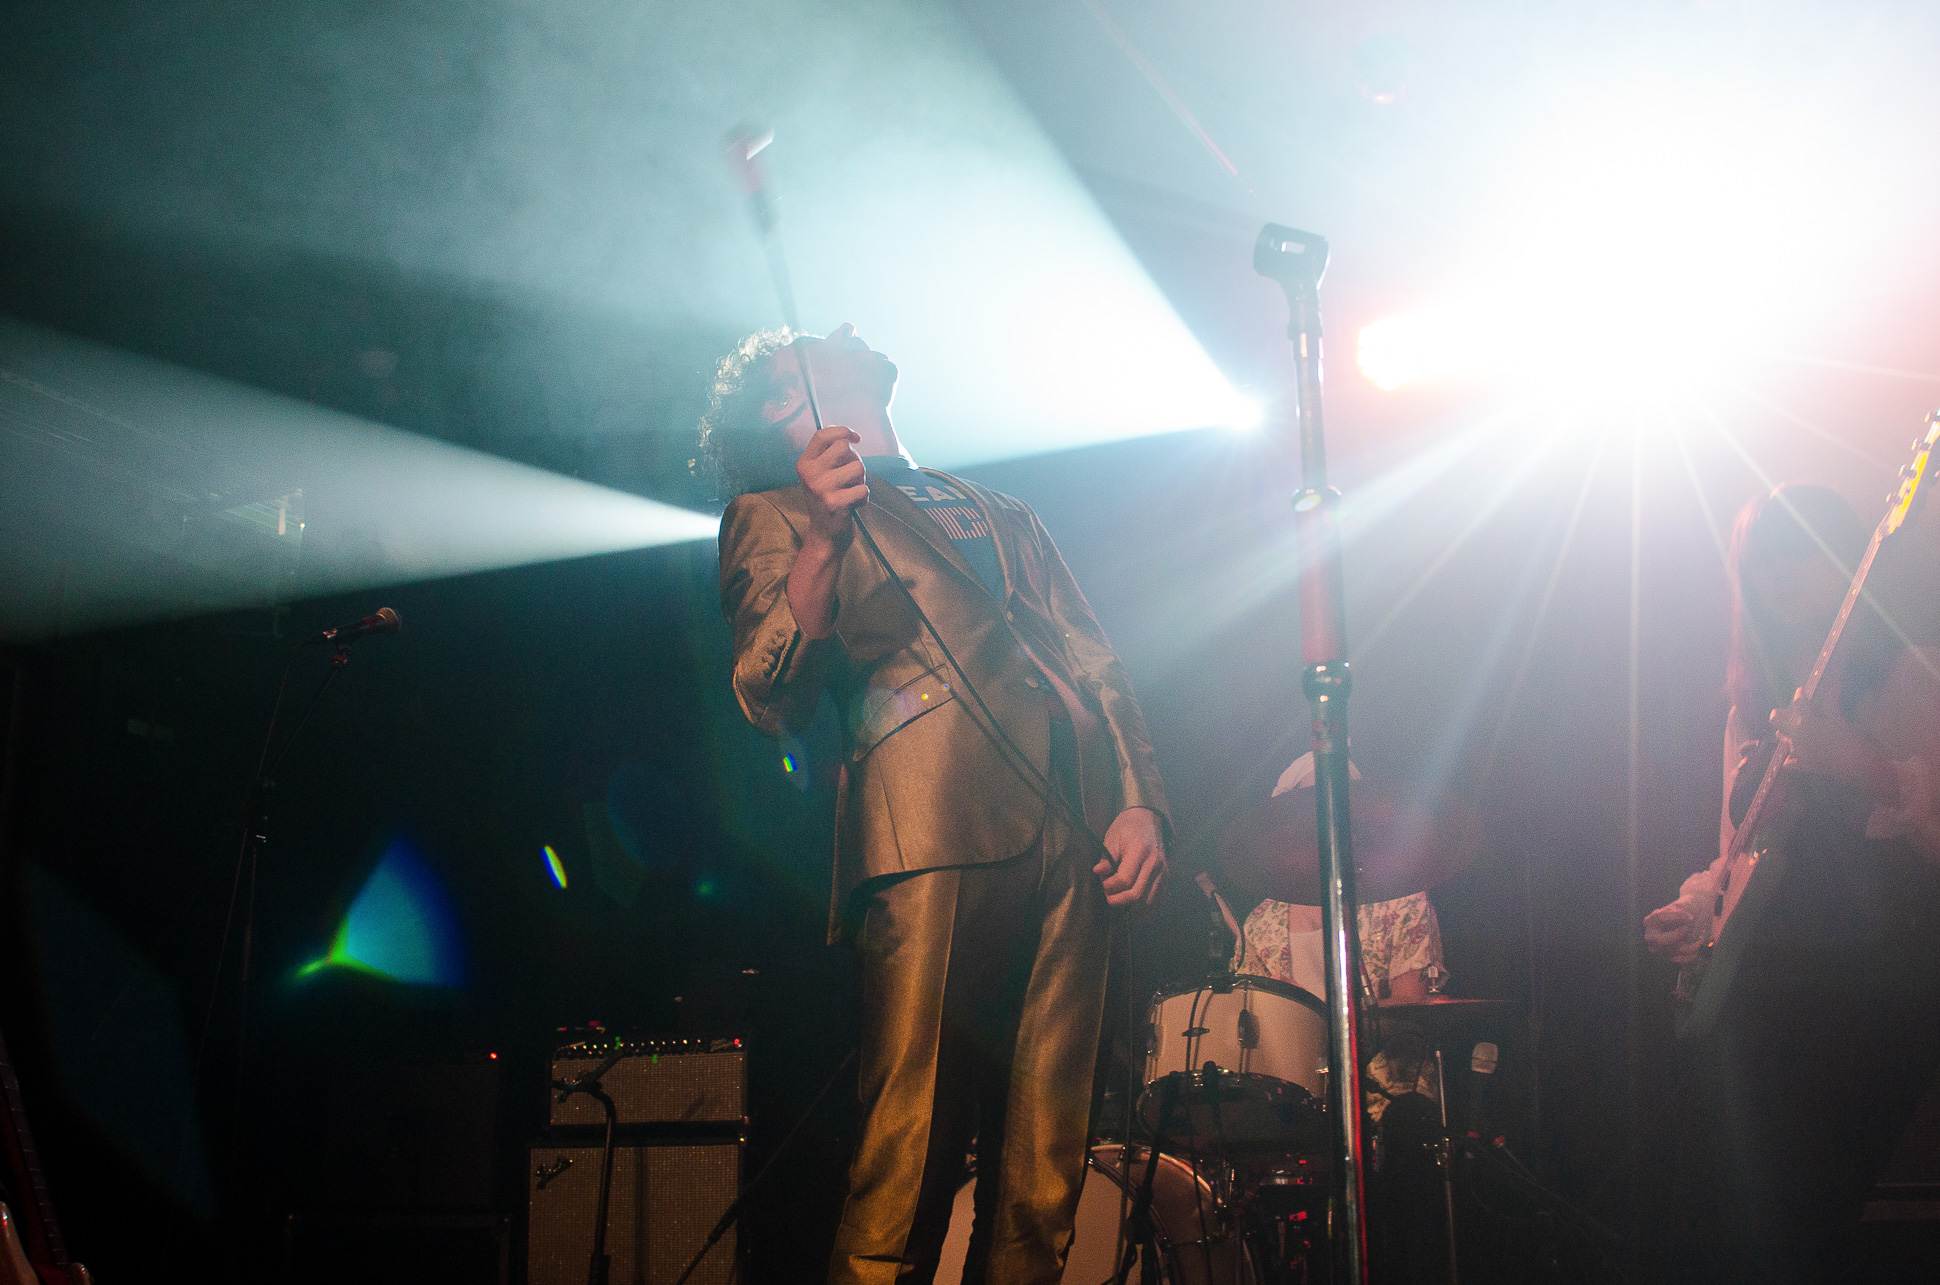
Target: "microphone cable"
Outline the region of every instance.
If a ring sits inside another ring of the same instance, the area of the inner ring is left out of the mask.
[[[1079,806],[1073,804],[1017,744],[991,710],[937,628],[881,548],[858,506],[850,512],[858,533],[885,578],[894,585],[924,631],[934,641],[963,690],[974,703],[982,721],[973,716],[987,738],[1005,754],[1013,770],[1047,808],[1058,807],[1076,832],[1100,851],[1115,873],[1120,863],[1090,827]],[[804,338],[796,309],[792,280],[779,233],[775,204],[754,157],[770,143],[772,135],[756,136],[744,127],[731,133],[726,143],[730,161],[740,173],[752,215],[767,252],[771,276],[784,321],[797,340]],[[810,363],[805,349],[796,350],[807,404],[817,433],[824,428]]]

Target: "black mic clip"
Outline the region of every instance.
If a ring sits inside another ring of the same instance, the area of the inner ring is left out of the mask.
[[[333,629],[322,630],[307,639],[305,645],[332,645],[341,649],[360,638],[373,635],[398,633],[402,627],[398,613],[391,608],[383,607],[375,614],[352,623]]]
[[[1329,256],[1328,242],[1320,235],[1277,224],[1268,224],[1263,229],[1255,245],[1254,265],[1258,273],[1286,286],[1311,288],[1317,286],[1326,268]]]
[[[1319,340],[1320,326],[1317,291],[1328,262],[1329,250],[1327,241],[1321,236],[1282,225],[1266,224],[1256,241],[1253,265],[1259,274],[1279,283],[1286,294],[1291,312],[1289,337],[1297,339],[1304,336]]]

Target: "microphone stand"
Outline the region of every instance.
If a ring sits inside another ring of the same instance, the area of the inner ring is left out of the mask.
[[[1157,1122],[1153,1130],[1144,1173],[1125,1225],[1129,1233],[1122,1236],[1123,1251],[1115,1273],[1107,1285],[1128,1285],[1131,1270],[1137,1264],[1140,1244],[1147,1239],[1157,1171],[1162,1158],[1164,1142],[1177,1106],[1182,1078],[1180,1072],[1165,1076],[1160,1087],[1160,1104]],[[1122,1169],[1125,1180],[1131,1182],[1132,1146],[1127,1144],[1123,1154]],[[1128,1104],[1125,1133],[1129,1143],[1134,1136],[1135,1114]],[[1211,1280],[1211,1266],[1208,1262],[1208,1280]]]
[[[1290,308],[1289,336],[1297,357],[1297,410],[1304,483],[1294,502],[1303,662],[1302,686],[1311,710],[1320,873],[1322,878],[1329,1059],[1329,1107],[1333,1122],[1333,1194],[1342,1216],[1338,1235],[1346,1251],[1336,1257],[1336,1278],[1361,1285],[1367,1282],[1366,1145],[1357,1022],[1359,957],[1349,801],[1347,702],[1351,684],[1345,639],[1344,582],[1338,520],[1340,493],[1328,485],[1321,401],[1321,316],[1317,289],[1328,260],[1328,243],[1318,235],[1268,223],[1255,243],[1255,270],[1283,286]]]
[[[350,648],[348,641],[335,644],[329,667],[273,759],[269,754],[288,681],[298,652],[293,652],[285,669],[265,732],[256,772],[249,789],[238,852],[235,883],[240,884],[246,870],[248,884],[239,950],[235,1099],[231,1127],[231,1164],[241,1174],[244,1115],[248,1068],[248,1045],[258,864],[267,837],[269,796],[274,786],[276,774],[334,679],[349,664]],[[220,957],[216,989],[211,998],[211,1012],[220,991]]]
[[[598,1066],[571,1081],[552,1081],[552,1087],[561,1092],[558,1100],[562,1103],[576,1093],[584,1093],[602,1106],[606,1118],[601,1170],[597,1194],[595,1227],[587,1277],[588,1285],[607,1285],[610,1269],[610,1258],[606,1245],[612,1173],[615,1150],[616,1106],[600,1085],[603,1077],[627,1055],[623,1052],[613,1054]]]
[[[823,1102],[858,1056],[859,1049],[852,1048],[754,1178],[748,1182],[719,1218],[700,1248],[687,1263],[674,1285],[685,1285],[705,1257],[739,1219],[754,1195],[761,1189],[778,1162],[791,1153],[794,1145],[807,1123],[816,1116]]]

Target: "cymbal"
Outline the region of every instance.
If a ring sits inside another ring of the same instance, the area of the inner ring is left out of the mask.
[[[1474,809],[1448,795],[1424,796],[1378,782],[1359,780],[1349,784],[1356,899],[1362,904],[1396,899],[1435,887],[1466,869],[1480,851],[1480,826]],[[1215,843],[1214,864],[1222,880],[1250,895],[1303,905],[1323,905],[1314,788],[1302,786],[1248,808],[1226,826]]]
[[[1512,1001],[1463,997],[1436,996],[1427,1000],[1415,1001],[1380,1001],[1375,1019],[1381,1021],[1405,1021],[1413,1023],[1436,1035],[1474,1020],[1511,1018],[1520,1011],[1520,1005]]]

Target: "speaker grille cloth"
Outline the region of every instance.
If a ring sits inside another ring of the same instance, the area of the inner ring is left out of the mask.
[[[739,1123],[745,1115],[746,1056],[744,1051],[630,1056],[602,1076],[601,1087],[613,1099],[620,1124],[691,1122]],[[551,1122],[554,1126],[605,1124],[604,1108],[587,1094],[574,1094],[561,1104],[552,1093]],[[552,1065],[553,1079],[569,1082],[600,1065],[601,1058],[557,1058]]]
[[[607,1247],[612,1285],[671,1285],[739,1191],[740,1144],[616,1146],[609,1209]],[[533,1147],[527,1172],[529,1196],[528,1285],[585,1285],[592,1248],[601,1155],[600,1147]],[[696,1285],[731,1285],[739,1228],[729,1230],[689,1279]],[[552,1171],[563,1158],[571,1163],[541,1188],[538,1175]]]

